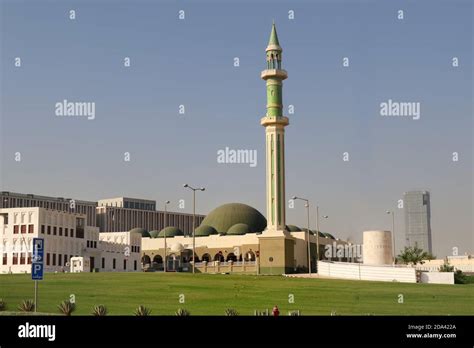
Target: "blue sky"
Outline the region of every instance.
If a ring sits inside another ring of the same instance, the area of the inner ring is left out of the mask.
[[[154,199],[158,201],[186,199],[186,211],[191,211],[191,195],[181,187],[184,182],[208,188],[198,196],[198,212],[205,213],[225,202],[244,202],[265,213],[264,128],[258,123],[265,112],[265,82],[258,77],[265,66],[265,50],[273,18],[275,19],[283,51],[283,66],[289,73],[283,93],[286,114],[291,117],[286,136],[287,199],[296,194],[319,204],[322,214],[331,216],[322,222],[321,229],[360,242],[363,229],[390,229],[391,221],[384,210],[395,209],[405,190],[426,189],[431,192],[433,244],[435,255],[444,256],[457,246],[461,253],[473,251],[473,81],[472,77],[473,9],[471,1],[225,1],[87,1],[1,1],[1,12],[1,141],[2,151],[0,187],[5,190],[91,200],[122,195]],[[379,104],[387,100],[421,102],[421,120],[379,116]],[[54,104],[63,100],[96,102],[96,117],[93,121],[78,117],[61,118],[54,115]],[[217,151],[225,148],[258,150],[258,164],[255,168],[242,164],[217,164]],[[299,203],[296,208],[287,210],[287,223],[305,225],[305,210]],[[404,245],[403,210],[396,210],[397,245]],[[123,57],[131,57],[131,68],[123,67]],[[459,57],[459,68],[451,67],[452,57]],[[15,56],[23,59],[21,68],[14,67]],[[74,22],[67,17],[70,9],[77,11]],[[342,57],[350,58],[350,67],[342,67]],[[405,20],[397,20],[397,10],[404,10]],[[294,104],[295,114],[288,115],[287,105]],[[185,20],[178,20],[178,10],[185,10]],[[452,162],[452,152],[459,152],[459,162]],[[179,115],[178,106],[184,104],[187,113]],[[14,152],[20,152],[23,160],[15,162]],[[124,152],[130,152],[131,162],[124,162]],[[343,162],[342,152],[348,152],[351,160]],[[288,10],[295,12],[295,20],[288,19]],[[234,58],[239,57],[240,67],[234,67]]]

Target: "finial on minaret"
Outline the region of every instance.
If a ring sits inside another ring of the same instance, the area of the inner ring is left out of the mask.
[[[269,51],[269,50],[282,51],[282,49],[279,44],[278,35],[277,36],[276,26],[274,20],[273,21],[273,22],[270,36],[267,48],[266,50]]]

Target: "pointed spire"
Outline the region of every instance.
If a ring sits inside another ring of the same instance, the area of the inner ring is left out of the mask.
[[[277,35],[276,28],[274,20],[273,21],[272,28],[270,37],[269,41],[268,46],[280,46],[279,43],[278,37]]]

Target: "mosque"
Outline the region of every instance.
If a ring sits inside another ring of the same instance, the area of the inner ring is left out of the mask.
[[[209,213],[195,230],[194,237],[185,236],[177,227],[169,226],[160,231],[147,231],[139,229],[134,230],[147,236],[142,239],[142,264],[145,270],[190,271],[193,264],[196,272],[213,273],[223,273],[232,272],[266,274],[282,274],[307,272],[310,258],[312,271],[316,271],[316,258],[323,259],[326,245],[332,245],[337,240],[330,234],[305,229],[286,224],[285,173],[285,128],[289,123],[289,118],[283,115],[282,88],[283,82],[288,76],[286,71],[282,69],[282,49],[279,42],[275,25],[273,22],[269,41],[266,51],[266,69],[261,72],[261,78],[266,81],[267,97],[266,115],[260,120],[260,124],[265,127],[266,147],[266,219],[258,210],[241,203],[231,203],[220,206]],[[339,245],[348,243],[337,239]]]

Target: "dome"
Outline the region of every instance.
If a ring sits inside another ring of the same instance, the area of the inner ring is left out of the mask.
[[[220,206],[211,211],[202,222],[202,225],[207,225],[213,227],[218,233],[227,232],[234,224],[246,224],[248,227],[250,232],[261,232],[266,228],[267,222],[264,216],[257,210],[245,204],[239,203],[228,203]]]
[[[185,234],[178,228],[171,226],[170,226],[161,230],[158,235],[159,238],[164,238],[166,233],[166,237],[168,237],[181,236]]]
[[[183,251],[184,250],[184,246],[180,243],[173,243],[170,247],[170,251],[173,253],[179,253]]]
[[[147,230],[146,230],[142,228],[135,228],[129,231],[129,232],[133,233],[137,233],[141,234],[142,237],[150,237],[150,235]]]
[[[149,232],[151,238],[157,238],[159,234],[159,230],[154,230]]]
[[[293,232],[298,232],[302,230],[297,226],[293,225],[292,225],[288,225],[286,226],[288,231]]]
[[[247,233],[250,233],[250,230],[248,225],[243,223],[238,223],[232,226],[231,226],[227,232],[227,235],[243,235]]]
[[[195,236],[207,236],[217,234],[219,233],[211,226],[205,225],[201,225],[195,229]]]

